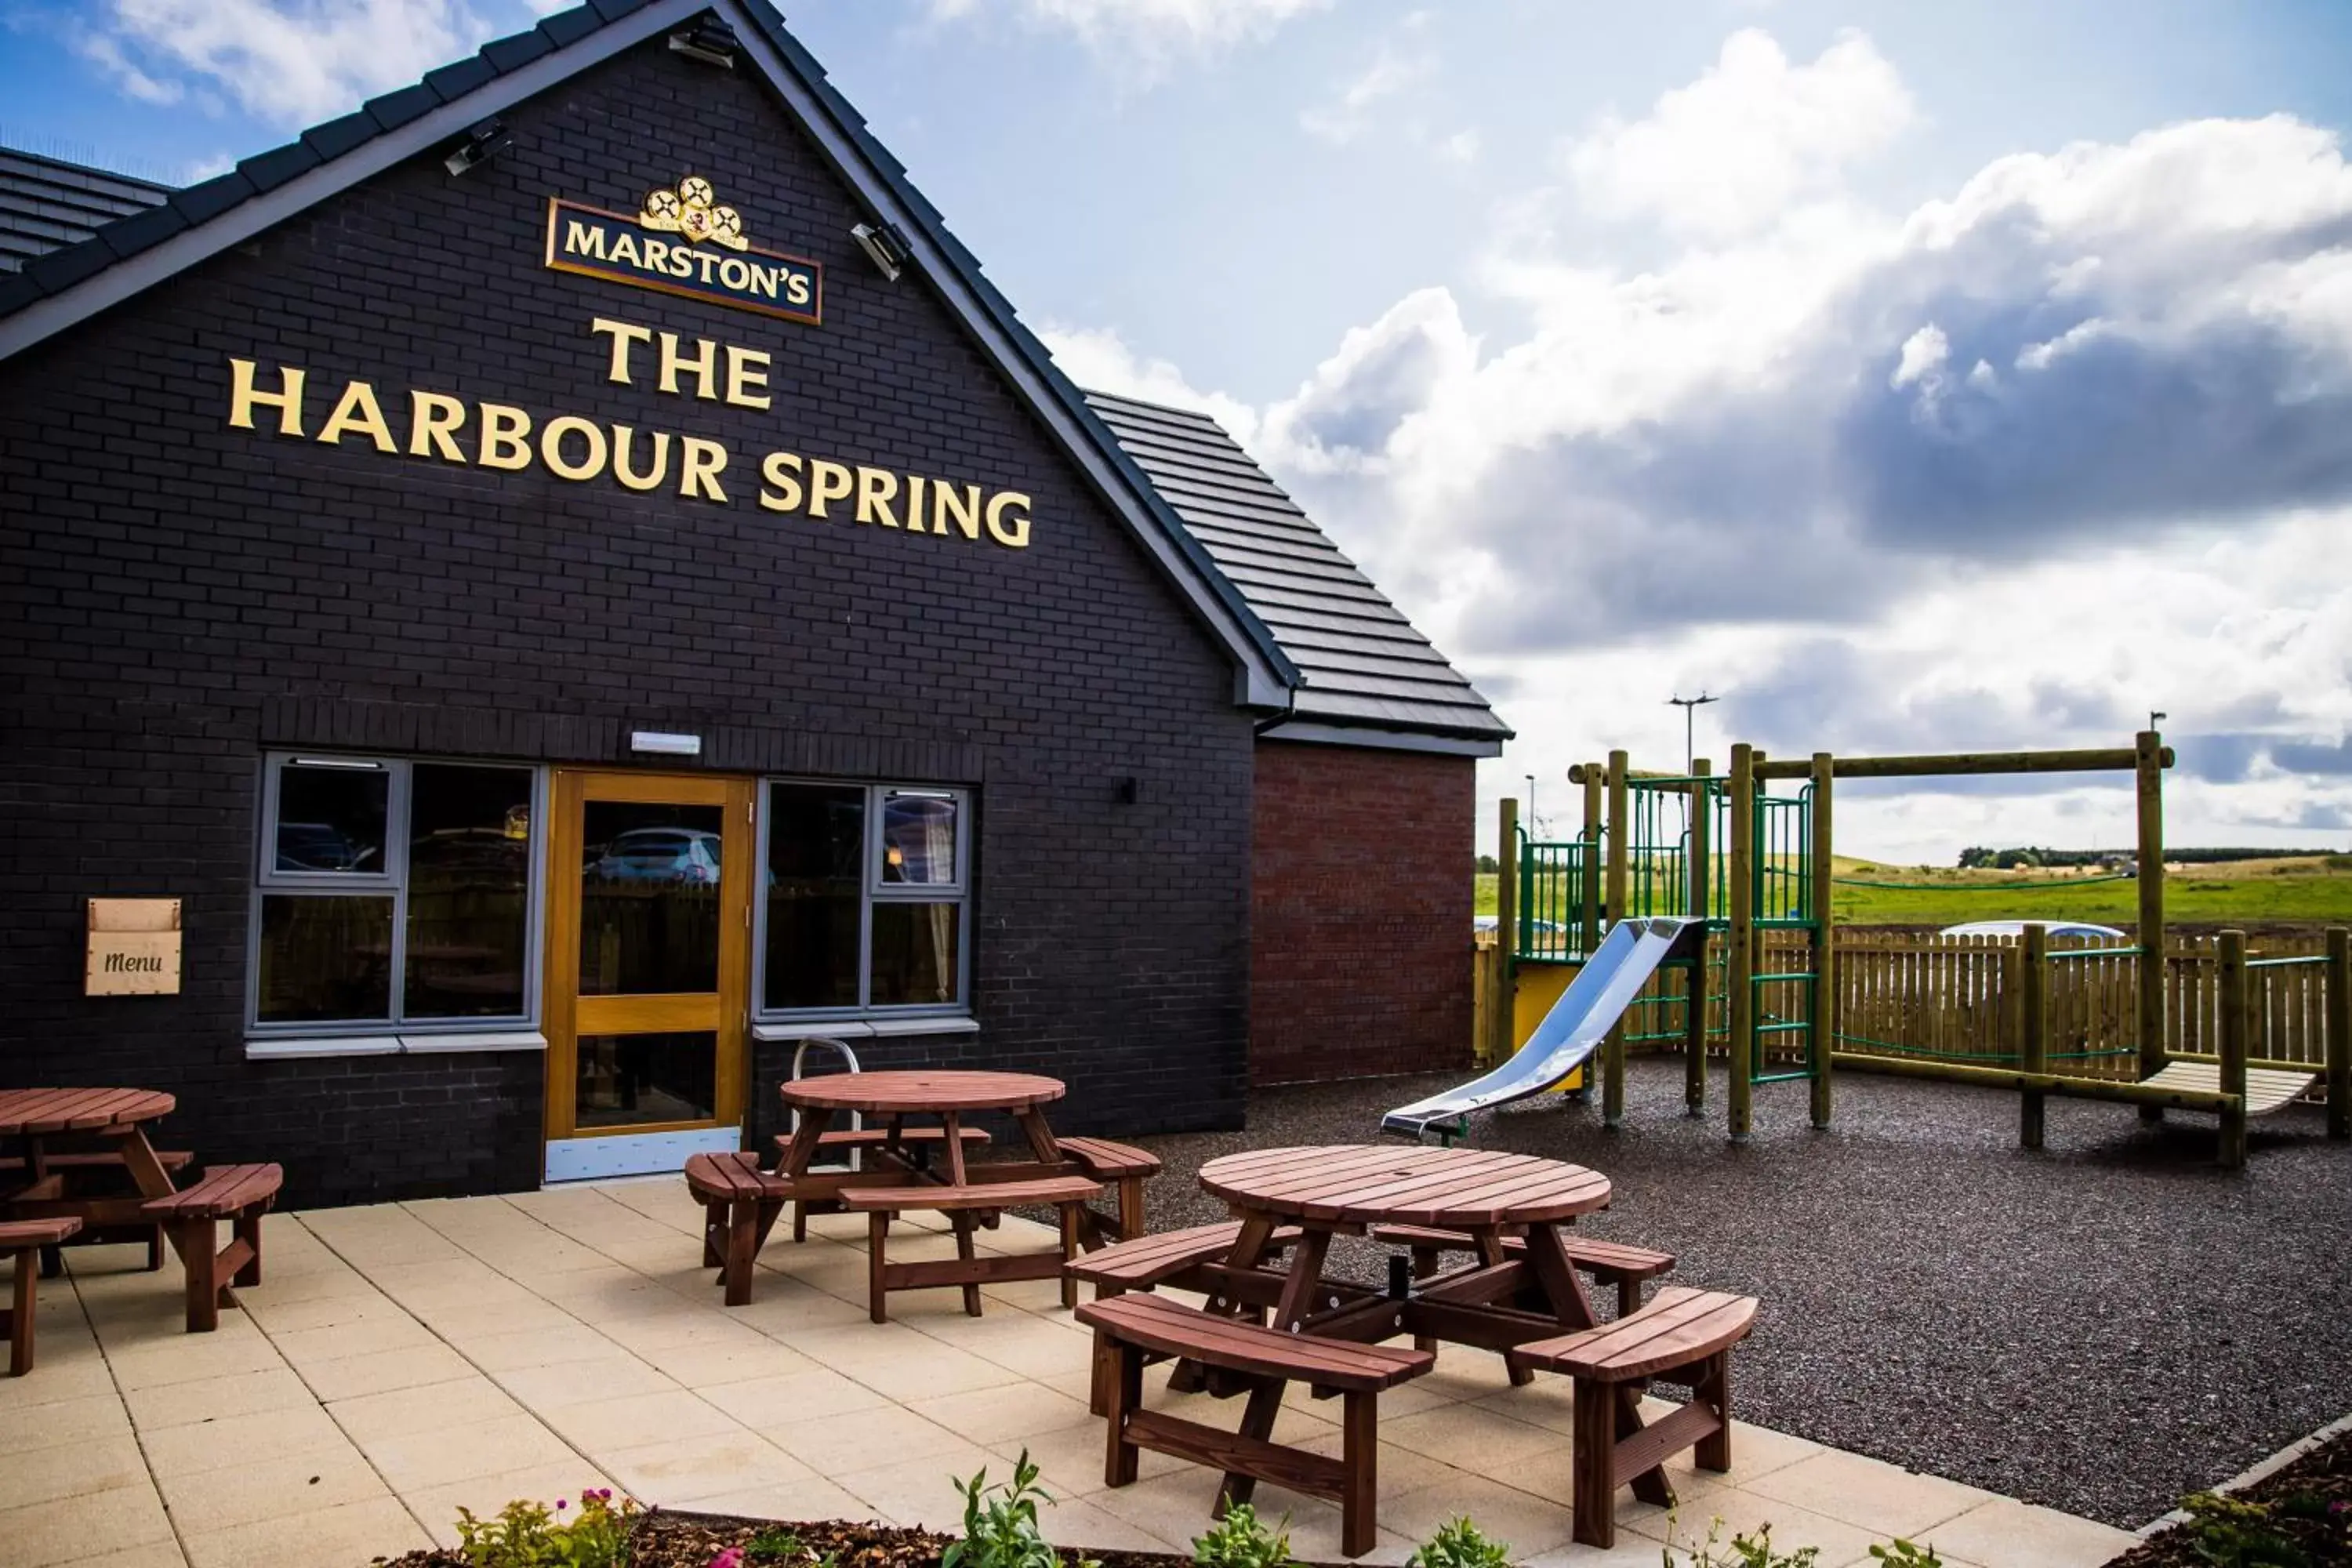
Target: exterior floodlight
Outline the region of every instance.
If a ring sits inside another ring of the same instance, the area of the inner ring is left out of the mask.
[[[511,145],[513,138],[500,121],[494,118],[478,123],[470,130],[466,140],[446,156],[444,164],[452,176],[459,175],[497,155]]]
[[[893,224],[873,225],[861,223],[852,227],[852,236],[887,281],[896,282],[910,259],[910,250],[905,237]]]
[[[732,69],[740,46],[732,29],[717,16],[706,13],[690,26],[669,35],[668,47],[673,51],[723,68]]]

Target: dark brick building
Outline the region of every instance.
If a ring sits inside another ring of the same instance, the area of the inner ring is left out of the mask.
[[[168,1137],[211,1158],[283,1161],[295,1204],[530,1186],[545,1178],[674,1166],[687,1150],[772,1131],[773,1084],[808,1036],[848,1037],[866,1064],[1019,1064],[1067,1080],[1066,1124],[1114,1131],[1236,1125],[1247,1083],[1443,1066],[1468,1056],[1471,767],[1507,733],[1462,679],[1210,421],[1076,392],[764,3],[597,0],[182,193],[16,155],[0,156],[0,226],[28,260],[0,285],[0,1085],[126,1083],[179,1095]],[[182,977],[175,994],[85,995],[91,899],[177,900]]]

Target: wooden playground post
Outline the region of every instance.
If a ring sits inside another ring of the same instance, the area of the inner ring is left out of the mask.
[[[2048,1016],[2048,926],[2039,921],[2024,925],[2021,952],[2019,1068],[2030,1082],[2021,1094],[2020,1142],[2022,1148],[2040,1151],[2044,1145],[2045,1094],[2030,1083],[2047,1072]]]
[[[1832,1062],[1836,1037],[1832,903],[1833,883],[1832,840],[1832,758],[1830,752],[1819,752],[1812,756],[1811,901],[1814,923],[1812,994],[1809,1009],[1811,1121],[1816,1129],[1831,1124],[1832,1107]]]
[[[2166,939],[2164,900],[2164,845],[2162,773],[2165,760],[2158,732],[2151,728],[2136,735],[2134,763],[2137,778],[2137,886],[2138,908],[2137,942],[2140,948],[2137,996],[2138,1076],[2143,1081],[2159,1074],[2167,1064],[2166,995]],[[2158,1106],[2144,1106],[2140,1111],[2143,1121],[2161,1121],[2164,1110]]]
[[[1494,972],[1496,981],[1489,1009],[1489,1039],[1484,1043],[1489,1062],[1498,1063],[1512,1056],[1515,1041],[1515,973],[1517,886],[1522,858],[1518,847],[1518,802],[1507,796],[1499,803],[1498,827],[1496,925],[1498,954]]]
[[[2352,1135],[2352,930],[2337,926],[2326,931],[2326,1047],[2327,1132],[2330,1138],[2341,1140]]]
[[[1743,742],[1732,747],[1729,801],[1728,929],[1727,938],[1727,994],[1729,1030],[1728,1128],[1734,1142],[1747,1141],[1752,1121],[1754,1037],[1754,841],[1756,785],[1753,748]]]
[[[1629,809],[1629,753],[1622,749],[1609,752],[1607,782],[1608,802],[1608,843],[1606,907],[1612,930],[1625,920],[1629,895],[1630,828]],[[1624,1103],[1625,1027],[1622,1012],[1610,1028],[1603,1043],[1602,1116],[1604,1128],[1613,1130],[1622,1122]]]
[[[1602,842],[1602,774],[1600,763],[1589,763],[1580,771],[1583,794],[1583,853],[1581,857],[1580,896],[1581,913],[1580,951],[1589,958],[1600,942],[1601,889],[1600,854]]]
[[[2246,937],[2242,931],[2225,930],[2220,934],[2219,981],[2219,1092],[2225,1098],[2220,1111],[2219,1163],[2231,1170],[2243,1165],[2246,1154],[2247,1120],[2245,1106],[2250,1021]]]
[[[1687,1113],[1696,1118],[1703,1113],[1706,1091],[1706,1054],[1709,967],[1706,943],[1703,931],[1685,981],[1685,1098]],[[1694,759],[1691,764],[1692,783],[1689,786],[1688,913],[1695,920],[1705,921],[1711,915],[1709,847],[1713,798],[1708,780],[1712,764],[1709,759]]]

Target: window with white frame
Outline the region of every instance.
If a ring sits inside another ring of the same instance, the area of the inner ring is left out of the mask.
[[[957,1009],[966,1005],[970,799],[966,792],[942,788],[776,780],[764,785],[764,878],[758,1005],[761,1014],[846,1014],[868,1010]]]
[[[252,1021],[257,1028],[309,1031],[361,1026],[467,1026],[532,1020],[538,1005],[533,934],[540,822],[538,771],[528,766],[313,754],[273,754],[266,759],[253,927]]]

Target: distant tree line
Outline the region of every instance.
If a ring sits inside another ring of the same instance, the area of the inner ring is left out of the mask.
[[[1973,846],[1960,852],[1958,864],[1962,868],[2128,867],[2137,860],[2135,850],[2072,850],[2036,847],[1997,848]],[[2175,864],[2197,864],[2273,858],[2322,858],[2332,855],[2332,851],[2287,849],[2273,847],[2167,847],[2165,859]]]

